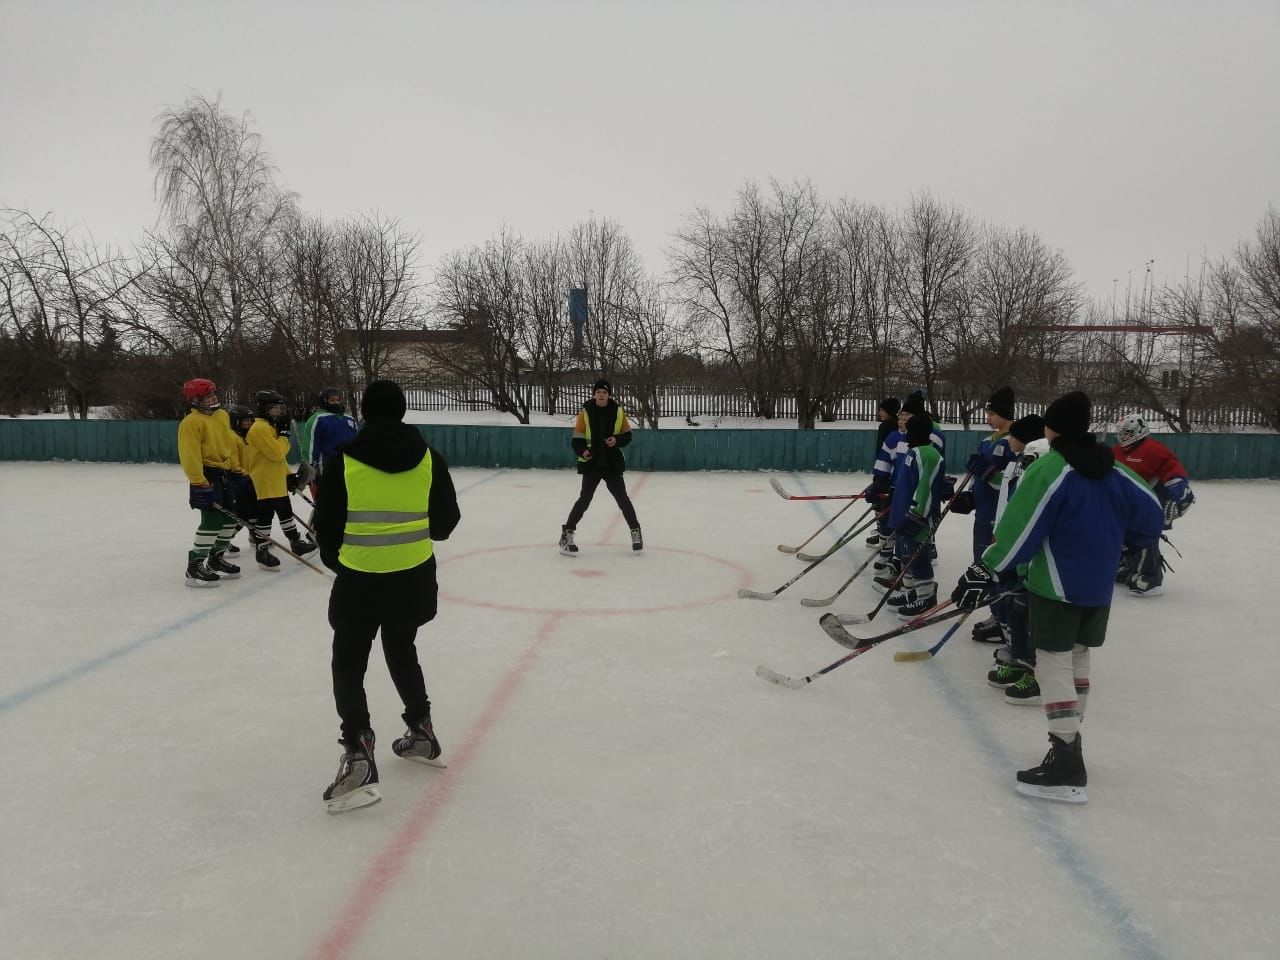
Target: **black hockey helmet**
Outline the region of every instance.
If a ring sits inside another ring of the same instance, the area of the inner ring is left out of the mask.
[[[253,410],[242,404],[233,404],[227,410],[232,429],[242,437],[246,435],[255,417]]]
[[[267,412],[270,407],[274,405],[284,405],[286,402],[284,396],[277,391],[269,390],[261,390],[256,393],[255,397],[255,401],[257,409],[257,416],[265,418],[269,416]]]
[[[343,394],[342,389],[335,387],[324,387],[317,395],[317,402],[319,407],[331,413],[340,414],[345,411],[345,404],[342,398]]]

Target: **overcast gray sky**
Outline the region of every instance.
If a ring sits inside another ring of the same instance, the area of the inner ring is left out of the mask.
[[[822,194],[899,206],[925,187],[988,221],[1031,227],[1066,253],[1093,295],[1106,300],[1153,257],[1158,279],[1180,279],[1190,258],[1227,253],[1280,197],[1280,0],[1166,0],[1162,2],[818,2],[569,2],[146,2],[137,0],[0,0],[0,202],[88,227],[100,242],[127,243],[155,224],[156,206],[147,152],[158,112],[195,92],[216,97],[233,113],[249,112],[287,187],[300,193],[304,208],[331,217],[378,209],[422,234],[425,269],[447,250],[485,240],[505,225],[531,238],[550,234],[593,212],[622,222],[652,270],[662,270],[670,234],[695,204],[726,211],[744,180],[809,178]]]

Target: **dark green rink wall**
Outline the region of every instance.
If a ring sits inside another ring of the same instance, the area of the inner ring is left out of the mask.
[[[637,430],[626,452],[630,469],[662,471],[715,470],[770,471],[867,472],[874,458],[875,430],[720,429],[703,427],[668,431]],[[0,460],[48,461],[151,462],[177,463],[176,421],[42,420],[0,420]],[[521,468],[571,468],[574,464],[567,427],[419,425],[422,434],[455,466]],[[1280,434],[1159,434],[1159,438],[1173,449],[1195,479],[1245,479],[1280,478]],[[986,433],[944,429],[951,473],[959,473],[965,457]]]

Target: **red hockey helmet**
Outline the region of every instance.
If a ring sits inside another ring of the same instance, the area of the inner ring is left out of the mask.
[[[216,384],[209,379],[197,378],[186,381],[183,386],[183,395],[188,402],[195,403],[209,395],[217,392]]]

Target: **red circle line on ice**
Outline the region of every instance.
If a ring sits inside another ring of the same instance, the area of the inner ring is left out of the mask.
[[[737,575],[737,582],[729,589],[715,595],[678,602],[643,606],[620,606],[615,608],[583,610],[575,607],[554,607],[532,606],[487,599],[483,600],[440,590],[439,599],[475,607],[524,613],[562,615],[615,616],[685,610],[710,605],[737,597],[737,590],[750,584],[752,575],[745,567],[730,560],[700,551],[662,547],[645,547],[645,554],[663,553],[694,557],[727,569]],[[550,560],[568,565],[583,563],[582,559],[572,559],[556,556],[554,547],[539,543],[479,549],[454,555],[439,561],[441,567],[476,557],[524,550],[551,551]],[[618,551],[620,563],[631,563],[630,551],[624,546],[593,546],[592,549]]]

